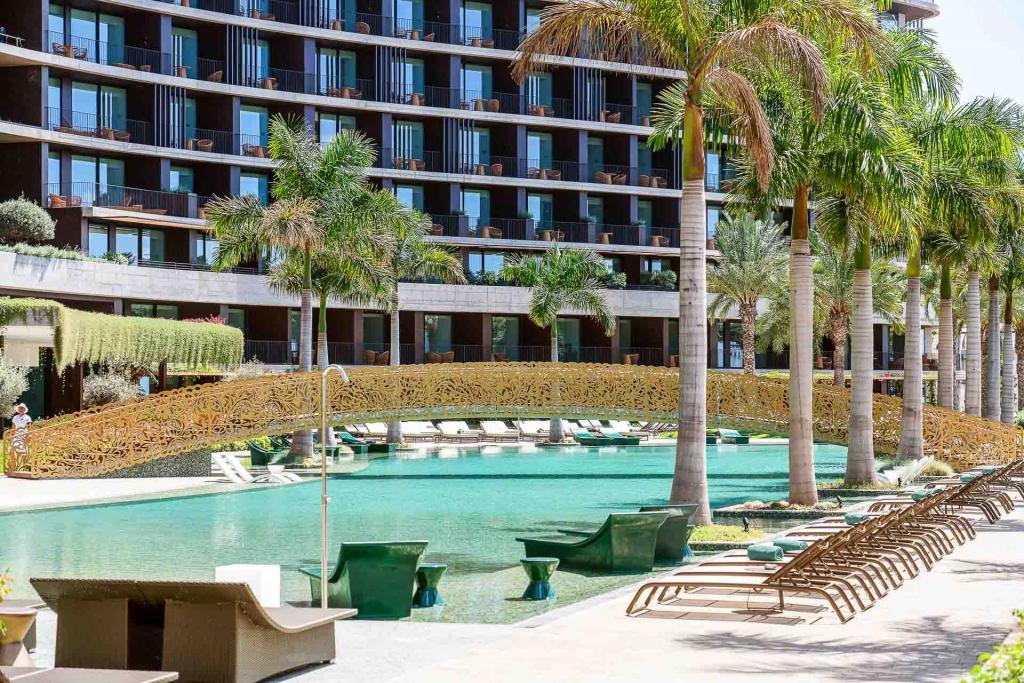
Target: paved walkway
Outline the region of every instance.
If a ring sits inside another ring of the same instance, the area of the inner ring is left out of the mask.
[[[10,478],[0,475],[0,513],[99,504],[195,493],[213,493],[235,488],[224,479],[215,477],[203,478],[199,477],[77,480],[71,479],[33,480]]]

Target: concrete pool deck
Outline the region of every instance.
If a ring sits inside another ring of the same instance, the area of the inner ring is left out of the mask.
[[[1024,508],[1019,508],[994,525],[978,524],[978,537],[939,562],[933,570],[912,579],[843,626],[830,616],[811,624],[726,623],[701,620],[630,618],[623,615],[633,587],[616,590],[515,625],[444,624],[401,622],[340,622],[336,629],[338,656],[333,665],[301,671],[279,679],[302,683],[351,682],[527,682],[532,681],[632,683],[636,681],[661,681],[803,683],[951,683],[960,681],[981,652],[989,651],[1006,637],[1016,623],[1010,610],[1024,605]],[[35,660],[40,665],[52,665],[56,617],[46,609],[40,613],[40,641]]]

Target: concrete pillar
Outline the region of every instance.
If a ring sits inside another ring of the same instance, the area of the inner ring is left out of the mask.
[[[117,298],[112,300],[113,311],[113,315],[117,315],[119,316],[124,315],[124,299]]]
[[[669,319],[665,317],[662,321],[662,350],[663,364],[667,367],[669,364],[669,358],[671,349],[669,327]]]
[[[619,323],[621,319],[617,317],[614,331],[610,339],[610,356],[610,362],[614,364],[622,363],[621,350],[620,326]]]
[[[424,361],[424,314],[421,310],[414,312],[414,362],[421,365]]]
[[[629,160],[628,164],[629,168],[628,175],[630,184],[635,186],[638,182],[639,170],[639,137],[632,134],[629,138],[629,147],[628,152],[629,156]],[[637,196],[634,194],[630,194],[630,207],[631,213],[637,201]],[[635,86],[634,88],[634,96],[635,94]]]
[[[364,344],[364,311],[361,309],[354,309],[352,317],[353,323],[352,333],[354,364],[363,364]]]

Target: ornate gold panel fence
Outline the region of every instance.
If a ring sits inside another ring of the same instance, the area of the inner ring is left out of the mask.
[[[19,439],[10,430],[5,436],[5,468],[10,475],[33,478],[90,477],[223,442],[280,433],[317,425],[319,406],[319,373],[273,374],[252,380],[202,385],[41,422]],[[335,424],[401,419],[461,417],[545,417],[555,414],[571,417],[607,418],[624,417],[672,422],[678,403],[678,371],[664,368],[614,365],[489,363],[353,368],[348,385],[335,376],[330,379],[330,406]],[[786,433],[787,429],[787,385],[784,380],[710,372],[708,380],[708,418],[714,424]],[[1016,452],[1018,432],[1014,427],[931,407],[925,409],[925,445],[930,452],[959,466],[1008,459]],[[815,431],[820,440],[846,444],[849,413],[849,391],[820,384],[815,389]],[[900,400],[875,395],[875,445],[879,453],[894,453],[900,436]]]

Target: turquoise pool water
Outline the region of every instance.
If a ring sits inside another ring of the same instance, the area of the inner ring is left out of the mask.
[[[330,480],[332,559],[341,540],[428,539],[427,559],[450,564],[441,588],[447,607],[416,613],[415,618],[454,621],[500,622],[517,620],[551,607],[512,601],[523,589],[525,576],[518,564],[523,549],[514,536],[600,523],[608,512],[667,501],[674,456],[673,448],[544,449],[487,447],[478,449],[443,449],[428,456],[374,461],[364,472]],[[0,568],[8,566],[16,579],[15,596],[25,593],[28,577],[47,575],[209,579],[216,565],[239,563],[281,564],[285,600],[308,600],[308,586],[295,570],[299,565],[319,563],[319,483],[308,483],[236,493],[57,511],[0,515]],[[709,489],[713,508],[753,499],[772,500],[787,495],[787,450],[785,446],[720,446],[708,448]],[[555,585],[561,605],[637,580],[638,576],[594,577],[559,571]],[[844,470],[845,448],[818,444],[815,453],[819,477],[836,478]]]

